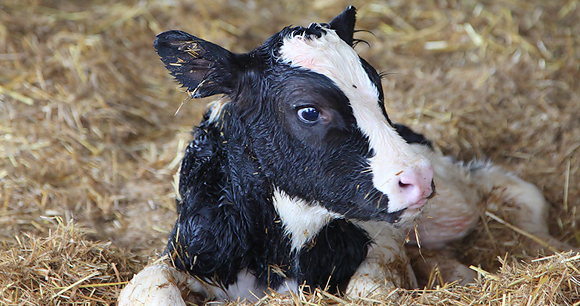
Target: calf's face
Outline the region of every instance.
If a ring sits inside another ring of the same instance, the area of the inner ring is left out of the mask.
[[[283,202],[294,202],[289,214],[296,213],[296,203],[309,208],[309,214],[314,215],[395,222],[402,218],[414,215],[433,193],[432,182],[433,170],[428,160],[412,151],[391,125],[384,108],[381,81],[376,71],[352,49],[355,18],[355,10],[351,7],[328,24],[311,24],[308,28],[298,27],[284,29],[270,38],[265,44],[246,54],[234,54],[216,45],[180,31],[170,31],[160,34],[155,43],[156,49],[169,70],[194,98],[223,94],[226,103],[213,109],[215,120],[230,120],[228,116],[235,116],[244,126],[242,133],[247,139],[251,154],[260,165],[261,175],[272,184],[279,212],[287,208]]]

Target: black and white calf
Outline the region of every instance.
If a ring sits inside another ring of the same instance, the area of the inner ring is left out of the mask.
[[[260,296],[270,288],[279,291],[295,291],[304,284],[311,288],[322,287],[330,291],[363,294],[383,284],[387,277],[394,285],[403,286],[413,282],[412,273],[389,275],[387,265],[399,265],[408,273],[406,260],[399,262],[403,237],[398,237],[388,223],[400,224],[414,217],[433,194],[433,169],[428,159],[415,152],[390,122],[384,106],[380,75],[352,49],[356,9],[350,7],[328,24],[312,24],[308,27],[287,27],[267,40],[263,45],[246,54],[234,54],[216,45],[180,31],[170,31],[160,34],[155,42],[155,48],[171,74],[196,98],[220,94],[222,98],[215,102],[195,132],[182,163],[179,188],[179,216],[166,248],[166,253],[175,268],[165,263],[150,266],[136,276],[121,294],[119,304],[158,303],[168,304],[179,303],[183,292],[190,291],[199,297],[223,300]]]

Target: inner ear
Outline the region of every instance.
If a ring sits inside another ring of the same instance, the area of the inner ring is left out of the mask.
[[[354,29],[356,21],[356,8],[353,6],[349,6],[339,15],[334,18],[329,24],[330,28],[335,30],[339,37],[345,41],[348,45],[353,46],[353,41]]]

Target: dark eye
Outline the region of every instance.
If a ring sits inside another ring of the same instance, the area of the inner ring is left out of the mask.
[[[297,113],[299,118],[299,119],[305,123],[313,123],[317,122],[320,118],[320,113],[316,108],[312,107],[305,107],[298,109]]]

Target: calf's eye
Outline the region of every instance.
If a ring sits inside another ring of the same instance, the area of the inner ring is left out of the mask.
[[[316,108],[312,107],[304,107],[299,109],[298,108],[297,114],[299,118],[302,122],[311,124],[317,122],[320,118],[320,113]]]

